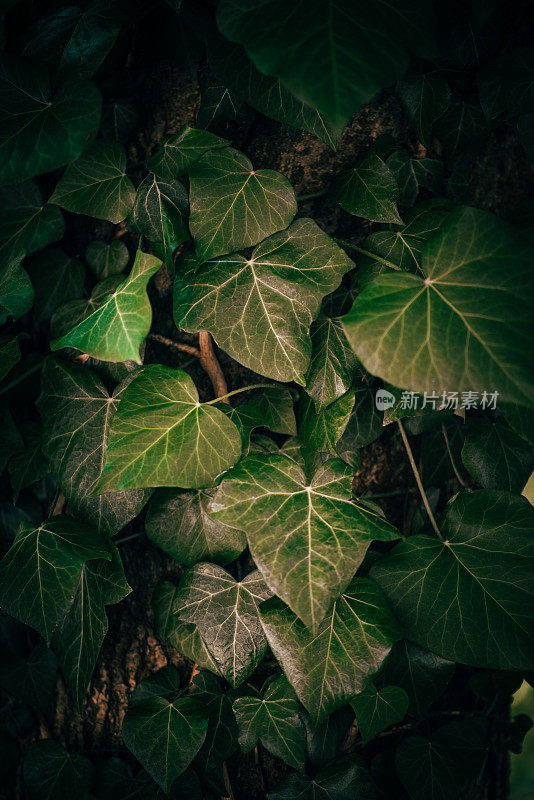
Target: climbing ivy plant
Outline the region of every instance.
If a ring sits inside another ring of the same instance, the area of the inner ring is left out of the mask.
[[[10,0],[2,8],[4,50],[0,78],[0,401],[2,454],[0,597],[2,650],[1,772],[10,788],[17,759],[28,798],[232,797],[232,766],[239,751],[279,759],[279,783],[263,787],[272,800],[324,798],[459,798],[490,758],[490,741],[506,740],[516,750],[527,724],[496,717],[494,711],[534,669],[534,514],[530,478],[534,463],[533,201],[524,199],[504,219],[473,200],[472,178],[488,138],[514,136],[531,186],[534,107],[532,28],[497,1],[434,4],[428,0],[255,0],[45,3]],[[135,685],[122,725],[123,746],[106,761],[60,746],[44,720],[59,668],[73,704],[81,713],[108,626],[107,608],[128,598],[135,562],[123,565],[124,550],[140,537],[147,558],[158,549],[184,568],[176,581],[164,574],[151,595],[158,640],[190,660],[189,674],[169,666]],[[264,115],[294,137],[299,129],[343,155],[351,117],[381,92],[404,121],[407,135],[362,140],[358,157],[343,157],[327,180],[299,197],[282,171],[249,160],[244,132]],[[173,125],[150,145],[137,132],[148,120],[132,86],[144,31],[161,31],[161,51],[184,72],[201,76],[196,125]],[[379,444],[405,449],[407,485],[395,494],[405,513],[392,514],[383,493],[354,492],[362,451],[368,463]],[[468,685],[471,708],[463,715],[443,699]],[[40,736],[30,735],[33,712],[40,723]]]

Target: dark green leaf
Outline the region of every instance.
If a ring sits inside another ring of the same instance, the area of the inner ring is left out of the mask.
[[[305,377],[306,393],[313,398],[317,411],[320,411],[347,392],[359,370],[357,361],[343,331],[340,320],[320,315],[312,324],[310,331],[312,346],[312,352],[310,364]]]
[[[350,728],[354,721],[354,713],[348,704],[330,714],[320,725],[313,725],[307,714],[304,719],[307,731],[307,755],[314,768],[320,769],[333,762],[341,751],[342,746],[347,737]]]
[[[50,248],[35,256],[31,261],[28,270],[35,293],[34,311],[36,319],[40,321],[49,320],[55,310],[60,306],[68,301],[82,296],[85,276],[85,268],[81,262],[68,256],[65,252],[56,248]]]
[[[209,151],[228,147],[229,142],[205,130],[193,129],[186,125],[177,133],[165,142],[160,150],[147,161],[147,168],[164,180],[174,180],[190,170],[203,155]]]
[[[14,492],[15,503],[21,490],[31,485],[48,474],[50,470],[42,451],[42,429],[38,424],[28,420],[22,426],[25,443],[25,448],[14,454],[9,463],[9,473]]]
[[[426,74],[409,76],[397,83],[396,92],[406,110],[415,129],[418,139],[425,147],[429,147],[431,143],[432,127],[435,121],[440,118],[447,108],[450,100],[450,90],[446,81],[436,75]]]
[[[359,449],[375,441],[381,434],[383,430],[383,412],[377,410],[375,399],[376,392],[367,386],[355,390],[355,402],[348,422],[344,432],[336,446],[337,454],[350,464],[354,466],[359,463]]]
[[[42,643],[34,648],[26,659],[18,654],[4,654],[0,669],[0,685],[3,690],[15,696],[23,702],[31,705],[44,713],[56,680],[57,664],[56,658],[50,649]]]
[[[8,319],[16,320],[32,307],[34,298],[34,291],[28,274],[21,266],[24,254],[24,252],[10,259],[0,267],[0,325],[4,324]]]
[[[385,729],[402,720],[407,712],[409,703],[408,696],[404,690],[397,686],[386,686],[378,691],[371,681],[364,688],[351,702],[353,708],[356,715],[356,720],[364,745]]]
[[[19,341],[19,336],[2,335],[0,338],[0,382],[20,360],[21,356]]]
[[[123,143],[127,142],[134,131],[139,121],[139,114],[136,107],[132,103],[127,100],[118,99],[113,101],[104,102],[102,112],[102,116],[100,128],[102,135],[107,139],[114,139]]]
[[[446,159],[452,159],[463,152],[486,136],[488,132],[488,123],[480,107],[463,102],[454,102],[437,123],[435,127],[435,134],[441,143]]]
[[[294,773],[285,778],[274,791],[269,793],[269,800],[383,800],[381,796],[366,770],[359,765],[348,762],[349,766],[345,763],[335,764],[324,769],[312,778]]]
[[[63,236],[65,226],[61,211],[54,206],[44,205],[39,189],[33,181],[28,181],[16,186],[0,188],[0,255],[4,263],[11,258],[18,256],[22,251],[29,255],[59,239]]]
[[[520,493],[524,487],[534,467],[534,448],[512,430],[499,422],[493,423],[485,417],[470,419],[466,429],[466,436],[462,451],[462,462],[477,484],[483,489],[500,489]]]
[[[114,239],[110,244],[101,240],[94,240],[88,246],[85,253],[85,257],[88,264],[94,273],[98,280],[123,272],[129,260],[129,255],[127,247],[119,239]]]
[[[24,760],[24,780],[28,793],[29,800],[70,800],[74,797],[82,796],[91,786],[94,769],[89,759],[84,756],[76,754],[70,754],[58,743],[50,739],[43,739],[30,744]]]
[[[222,763],[238,749],[238,727],[232,709],[231,699],[228,693],[224,692],[220,681],[208,672],[202,671],[193,678],[193,696],[197,697],[205,703],[209,713],[209,722],[206,738],[195,760],[195,765],[201,768],[204,773],[209,775],[222,773]]]
[[[166,180],[158,179],[154,174],[149,174],[143,181],[138,188],[134,206],[129,222],[131,229],[145,236],[154,248],[158,256],[162,258],[171,269],[173,265],[172,256],[177,247],[189,239],[187,224],[188,204],[187,193],[183,185],[177,180]]]
[[[399,192],[396,180],[389,168],[381,158],[372,152],[355,168],[338,178],[331,191],[331,198],[349,213],[374,221],[397,223],[403,223],[397,211],[397,203]]]
[[[351,389],[318,413],[315,409],[314,402],[305,392],[301,393],[298,416],[299,420],[299,438],[304,449],[337,456],[337,450],[336,445],[347,426],[354,404],[354,389]]]
[[[420,188],[436,194],[440,192],[443,180],[443,165],[441,161],[429,158],[416,159],[410,157],[406,151],[400,150],[392,154],[387,160],[387,165],[394,176],[399,189],[398,203],[403,209],[415,204]]]

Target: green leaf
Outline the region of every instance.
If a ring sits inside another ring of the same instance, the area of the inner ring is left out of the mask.
[[[104,470],[93,493],[115,491],[122,489],[161,486],[188,488],[212,487],[217,477],[236,463],[241,453],[241,438],[237,428],[226,415],[210,403],[199,403],[196,387],[187,373],[161,365],[151,365],[130,383],[123,393],[119,407],[112,422]]]
[[[57,661],[51,650],[42,643],[34,647],[27,658],[14,653],[4,653],[0,668],[0,685],[3,690],[13,695],[23,702],[29,704],[45,713],[51,693],[56,681]]]
[[[0,563],[0,601],[4,611],[37,630],[49,642],[54,629],[61,621],[72,604],[84,562],[94,559],[111,559],[109,547],[105,540],[90,527],[70,517],[57,517],[42,523],[37,527],[28,523],[22,523],[11,547]]]
[[[0,381],[4,379],[14,366],[20,361],[21,355],[19,341],[19,335],[15,336],[3,335],[0,338]]]
[[[483,719],[467,719],[454,722],[441,727],[428,738],[420,736],[411,736],[403,740],[397,749],[395,757],[395,765],[399,776],[404,786],[414,800],[428,800],[429,796],[437,800],[454,800],[460,797],[467,781],[475,779],[479,773],[487,753],[488,741],[487,721]]]
[[[65,252],[56,248],[50,248],[38,254],[31,260],[28,270],[35,294],[34,310],[35,318],[39,321],[49,320],[56,309],[67,301],[82,297],[85,277],[85,268],[81,262],[68,256]]]
[[[347,392],[351,386],[355,376],[358,372],[358,363],[344,333],[340,320],[322,315],[312,323],[310,331],[312,346],[312,352],[310,364],[305,377],[306,393],[313,399],[318,413]]]
[[[22,428],[24,435],[25,447],[13,455],[9,463],[9,471],[11,482],[14,492],[14,501],[16,502],[21,490],[31,485],[48,474],[50,470],[42,451],[42,428],[36,423],[28,419],[23,423]]]
[[[118,239],[114,239],[110,243],[100,240],[93,240],[88,246],[85,253],[86,260],[98,280],[123,272],[129,260],[129,253],[127,247]]]
[[[251,554],[269,586],[306,624],[316,629],[324,618],[332,602],[347,586],[373,540],[391,541],[400,535],[395,528],[378,515],[352,501],[351,486],[352,470],[339,459],[332,459],[319,467],[309,481],[300,465],[286,455],[278,454],[267,455],[253,454],[244,459],[222,483],[213,501],[212,507],[215,518],[246,531]]]
[[[343,434],[337,443],[336,450],[339,456],[353,466],[359,465],[359,449],[375,441],[383,433],[383,412],[377,411],[375,399],[376,393],[368,385],[357,389],[355,393],[355,403]]]
[[[243,44],[260,72],[278,77],[295,96],[325,116],[336,132],[340,131],[354,112],[383,88],[401,76],[408,64],[404,43],[427,41],[433,38],[431,10],[421,4],[342,1],[338,3],[317,1],[288,4],[280,0],[258,3],[226,0],[218,5],[218,25],[225,37]],[[417,13],[416,32],[410,13],[413,9]]]
[[[451,160],[467,150],[487,136],[489,128],[488,123],[480,107],[464,102],[456,102],[451,104],[445,114],[439,120],[435,127],[435,134],[442,145],[445,158]]]
[[[350,702],[356,715],[356,720],[364,745],[385,729],[402,720],[407,713],[409,701],[408,696],[402,688],[395,686],[386,686],[378,691],[373,683],[368,683],[363,690]]]
[[[252,687],[247,687],[249,694],[242,694],[234,701],[233,708],[239,727],[239,741],[242,751],[246,753],[256,747],[258,739],[271,754],[300,771],[304,772],[306,743],[305,728],[300,715],[302,709],[291,686],[284,675],[272,677],[265,683],[261,693],[254,691]]]
[[[0,256],[4,262],[24,252],[28,255],[63,237],[65,226],[61,212],[58,208],[44,204],[39,189],[32,180],[15,186],[0,188]]]
[[[371,153],[355,168],[346,173],[336,180],[330,192],[331,198],[345,210],[352,214],[374,221],[396,223],[403,223],[397,211],[397,203],[399,192],[396,180],[386,163],[375,153]]]
[[[82,518],[86,519],[100,531],[109,535],[114,535],[139,513],[148,499],[149,492],[127,490],[94,497],[91,491],[103,468],[111,420],[129,380],[120,384],[111,397],[104,383],[86,366],[82,367],[50,358],[46,360],[42,375],[42,393],[37,405],[43,421],[44,431],[43,449],[69,507]]]
[[[328,453],[333,456],[337,455],[336,444],[341,437],[348,423],[354,404],[354,389],[351,389],[320,412],[316,412],[313,400],[305,392],[301,393],[298,416],[299,420],[299,438],[304,449],[317,452]]]
[[[372,781],[368,773],[358,764],[350,764],[345,762],[331,765],[322,770],[312,778],[294,773],[286,777],[269,795],[269,800],[381,800],[382,796]]]
[[[372,568],[371,573],[383,589],[406,632],[407,638],[445,658],[469,665],[497,669],[531,669],[533,661],[532,620],[534,613],[534,595],[530,586],[534,552],[531,541],[534,510],[524,497],[503,492],[481,490],[476,492],[461,492],[449,505],[439,524],[444,541],[428,536],[413,536],[398,545]]]
[[[74,347],[91,356],[101,360],[118,362],[131,360],[139,364],[142,363],[139,352],[140,346],[149,332],[152,319],[152,310],[146,291],[148,281],[159,268],[161,262],[153,256],[138,250],[131,272],[124,281],[102,294],[98,307],[66,333],[51,341],[50,348],[56,350],[66,347]]]
[[[344,705],[360,692],[368,678],[378,670],[393,645],[401,636],[401,629],[392,614],[380,589],[374,582],[364,578],[354,578],[343,594],[335,602],[315,634],[308,628],[277,598],[270,599],[260,607],[260,615],[269,644],[286,675],[316,725],[329,714]]]
[[[217,665],[220,674],[234,687],[243,682],[254,670],[266,653],[267,645],[258,615],[258,603],[270,597],[271,593],[256,569],[240,582],[235,581],[230,574],[220,567],[209,563],[202,563],[190,568],[184,573],[173,601],[172,618],[181,623],[194,624]]]
[[[130,593],[131,589],[126,580],[121,560],[117,548],[111,547],[112,561],[97,560],[84,563],[74,600],[66,616],[54,634],[52,644],[68,686],[77,706],[80,711],[103,641],[108,629],[108,622],[105,610],[106,605],[120,602]]]
[[[484,489],[500,489],[520,493],[524,487],[534,467],[534,448],[508,427],[499,422],[493,423],[485,417],[470,419],[467,426],[465,442],[462,451],[462,460],[465,467],[479,486]]]
[[[129,222],[130,228],[146,237],[156,251],[157,255],[161,257],[169,267],[173,267],[172,256],[177,247],[189,239],[189,233],[187,225],[187,215],[189,210],[187,193],[183,185],[178,180],[166,180],[158,179],[154,174],[149,174],[142,182],[138,188],[134,206]]]
[[[219,404],[220,409],[230,411],[230,418],[234,420],[238,419],[242,429],[242,433],[248,441],[250,434],[255,428],[262,427],[267,428],[272,432],[292,436],[296,435],[297,430],[292,395],[290,391],[281,387],[273,386],[254,394],[250,400],[232,409],[226,404]]]
[[[210,66],[215,76],[227,87],[254,108],[269,117],[291,128],[302,129],[314,134],[335,150],[338,137],[323,117],[316,110],[295,97],[280,81],[259,71],[248,57],[244,48],[209,30],[208,37],[208,57]]]
[[[50,202],[74,213],[83,214],[117,223],[126,218],[131,211],[134,204],[136,194],[134,186],[126,174],[126,154],[123,147],[116,141],[98,140],[74,162],[68,166],[63,176],[58,183],[52,196]]]
[[[196,271],[193,258],[185,259],[176,276],[174,299],[174,318],[178,326],[192,332],[202,329],[209,330],[220,347],[239,362],[258,373],[280,381],[295,381],[302,384],[310,362],[312,348],[308,332],[312,321],[319,311],[322,298],[336,288],[343,274],[353,268],[353,263],[337,245],[310,219],[299,219],[286,231],[274,235],[257,246],[249,259],[237,254],[210,261]]]
[[[331,713],[320,725],[313,725],[308,715],[304,717],[307,733],[307,755],[311,764],[314,769],[320,769],[335,761],[342,748],[344,742],[354,721],[354,713],[348,704]]]
[[[22,268],[22,261],[25,253],[21,254],[7,261],[0,269],[0,325],[4,324],[8,319],[16,320],[24,314],[33,306],[34,292],[28,273]]]
[[[189,172],[200,158],[209,151],[225,148],[229,145],[228,141],[204,130],[190,128],[186,125],[172,137],[164,142],[163,146],[147,162],[147,168],[160,178],[167,180],[173,180]]]
[[[134,132],[139,122],[139,114],[137,108],[128,100],[117,99],[104,101],[102,112],[102,116],[100,130],[104,138],[109,139],[113,139],[126,144]]]
[[[434,122],[441,117],[448,107],[450,100],[450,90],[446,81],[436,75],[428,74],[421,74],[407,77],[397,83],[396,92],[406,110],[415,129],[418,139],[424,147],[429,147],[431,143],[432,129]]]
[[[281,174],[272,170],[253,170],[251,162],[246,156],[230,148],[208,151],[195,164],[190,173],[190,228],[196,247],[196,259],[201,263],[211,258],[255,245],[269,235],[287,228],[298,210],[294,192],[288,180]]]
[[[0,405],[0,472],[4,470],[13,454],[18,450],[24,448],[24,443],[18,429],[15,424],[11,413],[6,405]]]
[[[95,86],[88,81],[72,80],[62,84],[53,92],[46,68],[10,57],[5,61],[0,71],[0,119],[2,123],[2,132],[0,136],[0,184],[15,183],[58,168],[78,158],[96,132],[100,118],[101,108],[101,96]]]
[[[386,163],[396,180],[399,191],[398,203],[403,209],[415,204],[420,188],[438,195],[440,193],[443,181],[443,165],[440,160],[428,158],[411,158],[406,150],[400,150],[395,152],[388,158]]]
[[[441,695],[454,674],[455,666],[453,662],[443,659],[435,654],[403,639],[395,644],[384,664],[383,668],[375,680],[376,685],[381,688],[391,685],[401,687],[406,693],[409,699],[407,711],[413,717],[417,719],[424,719],[433,701]]]
[[[205,738],[208,724],[208,712],[204,703],[193,697],[183,696],[171,702],[160,697],[153,697],[136,703],[130,706],[124,718],[122,729],[124,743],[159,785],[168,794],[174,781],[185,771],[199,750]]]
[[[149,507],[145,525],[146,534],[151,541],[176,560],[188,566],[206,560],[225,565],[235,560],[246,546],[246,538],[244,533],[212,518],[209,513],[215,490],[203,490],[183,491],[175,489],[162,489],[156,493]]]
[[[410,390],[423,391],[498,391],[503,399],[530,405],[534,380],[531,360],[527,357],[533,333],[529,271],[532,250],[509,225],[488,212],[466,207],[452,212],[439,231],[424,246],[422,269],[427,278],[401,273],[383,274],[374,280],[357,298],[351,312],[343,318],[343,327],[354,350],[366,368],[395,386]]]
[[[94,768],[89,759],[79,754],[70,754],[58,743],[50,739],[42,739],[31,743],[25,756],[23,774],[29,800],[70,800],[74,797],[81,797],[91,786],[94,772]]]
[[[238,727],[233,713],[231,700],[229,693],[225,693],[219,680],[208,672],[203,671],[193,677],[193,696],[205,703],[210,716],[206,738],[194,762],[201,771],[209,776],[222,774],[224,761],[230,757],[238,748]]]

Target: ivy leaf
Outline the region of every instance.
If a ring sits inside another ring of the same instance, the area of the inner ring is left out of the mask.
[[[39,321],[49,320],[56,309],[68,301],[82,296],[85,277],[85,268],[81,262],[68,256],[65,252],[56,248],[50,248],[38,254],[32,259],[28,271],[35,294],[34,312],[35,318]]]
[[[163,146],[147,162],[147,168],[157,176],[167,181],[173,180],[189,172],[199,159],[208,151],[226,148],[230,144],[227,140],[217,136],[205,130],[191,128],[186,125],[172,137],[164,142]]]
[[[81,367],[54,359],[47,359],[42,372],[41,393],[37,406],[43,420],[44,432],[43,449],[69,507],[82,518],[86,519],[100,531],[109,535],[114,535],[141,511],[148,498],[149,492],[129,490],[93,497],[91,491],[103,468],[111,419],[129,381],[120,384],[111,397],[102,381],[86,366]]]
[[[524,487],[534,467],[534,448],[508,427],[499,422],[493,423],[485,417],[471,419],[467,426],[465,442],[462,451],[462,462],[479,487],[486,489],[500,489],[520,493]]]
[[[5,323],[8,319],[17,320],[33,306],[34,292],[28,273],[22,268],[22,261],[24,257],[24,252],[8,261],[0,269],[0,325]]]
[[[31,743],[24,759],[24,780],[28,793],[29,800],[70,800],[74,797],[81,796],[90,788],[93,778],[94,768],[89,759],[79,754],[70,754],[58,743],[50,739],[43,739]]]
[[[411,158],[406,150],[400,150],[393,153],[387,160],[387,165],[394,176],[398,186],[399,192],[398,202],[401,207],[405,208],[414,204],[417,198],[420,188],[436,194],[440,192],[443,181],[443,165],[440,160],[427,158]]]
[[[337,137],[329,124],[318,111],[298,99],[278,80],[259,71],[248,57],[244,48],[209,30],[208,35],[208,57],[210,66],[215,76],[226,86],[248,104],[265,115],[289,127],[308,131],[327,143],[335,151]]]
[[[50,346],[53,351],[66,347],[74,347],[91,356],[100,360],[119,362],[131,360],[139,364],[142,363],[139,353],[140,345],[149,332],[152,319],[152,310],[146,291],[148,281],[159,268],[161,262],[153,256],[138,250],[131,272],[126,279],[109,292],[102,293],[98,307],[66,333],[52,340]]]
[[[46,68],[10,57],[4,60],[0,73],[0,119],[2,123],[2,133],[0,137],[0,184],[15,183],[58,168],[77,158],[85,148],[89,139],[95,135],[100,118],[101,108],[101,95],[94,85],[87,81],[72,80],[62,84],[53,92]]]
[[[467,719],[454,722],[441,727],[428,738],[420,736],[411,736],[403,740],[397,749],[395,757],[396,770],[404,786],[414,800],[426,800],[430,797],[440,800],[454,800],[459,797],[466,783],[478,775],[487,754],[487,721],[483,719]]]
[[[407,638],[447,659],[474,666],[516,670],[532,668],[532,634],[529,628],[534,612],[533,594],[529,588],[533,557],[531,538],[534,510],[524,497],[503,492],[482,490],[473,493],[461,492],[449,505],[440,523],[444,541],[428,536],[413,536],[398,545],[372,568],[371,574],[383,589],[401,623],[405,626]]]
[[[57,240],[63,236],[65,225],[61,212],[58,208],[44,204],[39,189],[33,181],[28,181],[19,185],[0,188],[0,252],[3,262],[24,252],[29,255]]]
[[[435,654],[403,639],[395,644],[380,673],[375,679],[375,683],[380,689],[390,685],[401,687],[409,698],[407,712],[417,719],[424,719],[433,701],[442,694],[454,674],[455,666],[453,662],[443,659]]]
[[[130,705],[123,722],[122,731],[124,743],[164,791],[169,794],[172,784],[187,768],[202,745],[206,736],[209,716],[205,704],[191,696],[183,696],[171,701],[155,696]]]
[[[290,391],[281,387],[274,386],[262,390],[260,393],[256,393],[250,400],[234,409],[228,407],[228,404],[219,404],[220,408],[229,412],[230,418],[238,421],[241,426],[244,445],[248,445],[251,432],[256,428],[261,427],[267,428],[272,432],[292,436],[296,435],[297,431],[295,415],[293,405],[293,398]]]
[[[312,346],[312,352],[310,364],[305,377],[306,392],[314,401],[317,412],[321,411],[347,392],[351,386],[354,378],[358,371],[358,363],[344,333],[340,320],[322,315],[312,323],[310,331]]]
[[[452,212],[439,231],[425,244],[422,269],[427,278],[401,273],[383,274],[374,280],[357,298],[351,312],[343,318],[343,327],[354,350],[367,369],[395,386],[410,390],[423,391],[498,391],[503,399],[529,405],[533,385],[532,366],[527,356],[533,332],[528,271],[532,250],[509,225],[488,212],[465,207]]]
[[[233,708],[239,727],[239,741],[242,750],[245,754],[256,747],[258,739],[270,753],[301,772],[304,772],[306,741],[305,727],[300,716],[301,707],[291,686],[284,675],[271,677],[264,685],[261,693],[254,691],[252,687],[247,687],[249,694],[239,696],[234,702]]]
[[[209,514],[215,490],[204,490],[184,491],[173,489],[162,489],[156,493],[149,507],[145,525],[146,534],[150,540],[177,561],[188,566],[207,560],[224,565],[235,560],[246,547],[246,538],[244,533],[213,518]]]
[[[313,401],[306,393],[302,391],[299,406],[299,438],[305,450],[326,453],[337,457],[336,444],[341,437],[348,423],[354,404],[354,390],[351,389],[332,403],[322,411],[316,412]]]
[[[110,244],[101,240],[94,240],[88,246],[85,253],[85,257],[88,264],[98,280],[102,280],[110,276],[123,272],[129,260],[129,253],[127,247],[118,239],[114,239]]]
[[[22,523],[11,547],[0,563],[0,602],[5,611],[36,630],[49,642],[54,628],[60,623],[72,603],[84,562],[94,559],[111,559],[109,546],[93,529],[77,520],[67,517],[57,518],[45,521],[37,527],[29,523]]]
[[[348,588],[335,602],[315,633],[308,628],[277,598],[270,599],[260,607],[260,615],[268,643],[301,701],[308,711],[314,724],[318,724],[336,709],[343,706],[361,691],[368,678],[378,670],[393,645],[401,636],[401,629],[392,614],[380,589],[374,582],[364,578],[353,578]]]
[[[137,108],[128,100],[119,99],[111,101],[104,101],[102,112],[102,117],[100,126],[100,130],[104,138],[109,139],[113,139],[126,144],[134,132],[139,121],[139,114]]]
[[[373,221],[395,223],[403,223],[397,211],[397,204],[399,192],[396,180],[386,163],[376,153],[371,153],[357,167],[346,173],[336,180],[330,192],[332,199],[339,204],[342,208],[350,213]]]
[[[244,154],[230,148],[208,151],[195,164],[190,173],[190,230],[196,245],[196,258],[201,263],[214,257],[255,245],[268,236],[286,228],[291,222],[297,211],[297,205],[294,192],[288,180],[278,172],[271,170],[253,170],[251,162]]]
[[[246,367],[279,381],[295,381],[303,385],[311,355],[311,344],[308,333],[310,325],[319,311],[322,298],[336,288],[343,274],[353,268],[353,263],[337,245],[310,219],[299,219],[286,231],[274,235],[257,246],[249,259],[237,254],[210,261],[197,270],[193,258],[185,259],[176,277],[174,297],[174,316],[176,324],[187,331],[209,330],[220,347]]]
[[[363,690],[350,702],[356,715],[356,720],[364,745],[382,731],[403,719],[407,712],[409,703],[408,696],[402,688],[395,686],[386,686],[378,691],[373,683],[368,683]]]
[[[27,658],[15,653],[4,653],[0,669],[0,684],[3,690],[13,695],[25,703],[29,704],[45,713],[52,690],[56,680],[57,662],[53,652],[42,642],[32,650]]]
[[[0,336],[0,381],[4,379],[15,365],[20,361],[21,355],[19,341],[19,335],[15,336],[8,336]]]
[[[356,389],[354,406],[343,434],[336,445],[337,454],[345,461],[353,466],[359,464],[359,449],[375,441],[383,433],[383,412],[379,412],[376,407],[375,397],[376,393],[368,386]]]
[[[435,121],[445,113],[450,101],[450,90],[446,81],[436,75],[428,74],[408,76],[397,83],[396,92],[406,110],[415,129],[418,139],[424,147],[429,147],[431,143],[432,127]]]
[[[222,775],[224,761],[230,757],[236,750],[238,746],[238,727],[233,713],[231,700],[228,693],[225,693],[219,680],[208,672],[203,671],[194,676],[193,687],[193,695],[205,703],[210,716],[206,738],[200,750],[195,759],[195,764],[207,775]]]
[[[341,751],[342,746],[354,721],[354,713],[348,704],[331,713],[320,725],[313,725],[308,715],[304,717],[307,733],[307,755],[314,769],[320,769],[333,762]]]
[[[158,256],[162,258],[169,267],[173,267],[172,255],[178,246],[188,240],[189,236],[187,225],[188,203],[187,192],[181,183],[176,180],[162,180],[153,175],[148,175],[142,182],[138,188],[134,206],[130,220],[130,227],[135,231],[145,236],[154,247]]]
[[[372,781],[367,771],[358,764],[347,763],[334,764],[322,770],[312,778],[294,773],[286,777],[269,796],[270,800],[381,800],[382,796]]]
[[[31,485],[48,474],[50,470],[42,452],[42,430],[40,426],[29,419],[22,426],[25,442],[25,447],[13,455],[9,463],[9,471],[11,482],[14,492],[14,501],[15,503],[21,490]]]
[[[116,548],[112,547],[111,552],[112,556],[111,561],[96,560],[84,563],[74,600],[66,616],[54,634],[52,644],[68,686],[74,698],[77,707],[80,711],[108,626],[105,605],[121,602],[132,590],[126,580],[120,556]]]
[[[390,541],[400,536],[395,528],[378,515],[353,502],[351,492],[352,470],[337,458],[320,465],[309,481],[300,465],[284,454],[252,454],[245,458],[222,483],[213,501],[212,507],[215,518],[246,531],[250,550],[269,587],[309,626],[317,629],[333,601],[347,585],[363,558],[372,540]]]
[[[173,618],[182,623],[194,624],[216,663],[221,675],[234,687],[243,682],[254,670],[266,653],[267,646],[258,615],[258,603],[272,595],[257,570],[249,574],[240,582],[236,582],[229,573],[217,565],[202,563],[189,568],[184,574],[175,595],[172,610]]]
[[[50,202],[74,213],[83,214],[117,223],[126,218],[131,211],[135,200],[135,188],[125,173],[126,167],[126,154],[123,147],[116,141],[98,140],[74,162],[68,166],[63,176],[58,183],[52,196]]]
[[[119,407],[112,422],[104,469],[93,493],[104,493],[121,489],[160,486],[191,488],[211,487],[220,474],[235,464],[241,454],[241,438],[237,428],[226,415],[210,403],[199,403],[196,387],[187,373],[161,365],[151,365],[130,383],[123,393]]]
[[[278,77],[295,96],[325,116],[336,132],[340,131],[354,112],[383,88],[401,76],[407,65],[407,55],[403,46],[405,42],[430,40],[433,35],[431,28],[432,18],[427,6],[415,5],[419,11],[417,24],[422,30],[415,35],[409,7],[404,4],[349,2],[298,2],[289,7],[281,0],[270,0],[259,5],[249,2],[245,4],[227,0],[218,6],[217,24],[225,37],[244,46],[260,72]]]
[[[480,107],[466,102],[456,102],[451,104],[446,112],[439,120],[435,128],[435,134],[442,145],[445,158],[451,160],[468,149],[487,135],[489,128],[488,123]]]

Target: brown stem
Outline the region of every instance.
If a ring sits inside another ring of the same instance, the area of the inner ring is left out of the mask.
[[[60,491],[51,509],[50,516],[57,516],[61,515],[64,511],[66,506],[66,499],[63,493]]]
[[[193,346],[181,342],[177,342],[171,339],[157,334],[151,333],[147,336],[150,339],[168,347],[181,351],[200,359],[201,357],[201,353],[199,349]]]
[[[398,425],[409,461],[424,505],[433,528],[435,532],[440,539],[443,539],[433,514],[416,465],[410,445],[401,420],[397,420]]]
[[[227,798],[223,798],[222,800],[235,800],[235,797],[231,783],[227,767],[226,762],[223,762],[222,771],[223,769],[223,778],[226,790],[228,794]]]
[[[211,334],[206,330],[199,330],[200,364],[210,378],[216,397],[221,398],[221,402],[230,403],[229,398],[224,396],[228,393],[226,381],[222,370],[214,352]]]

